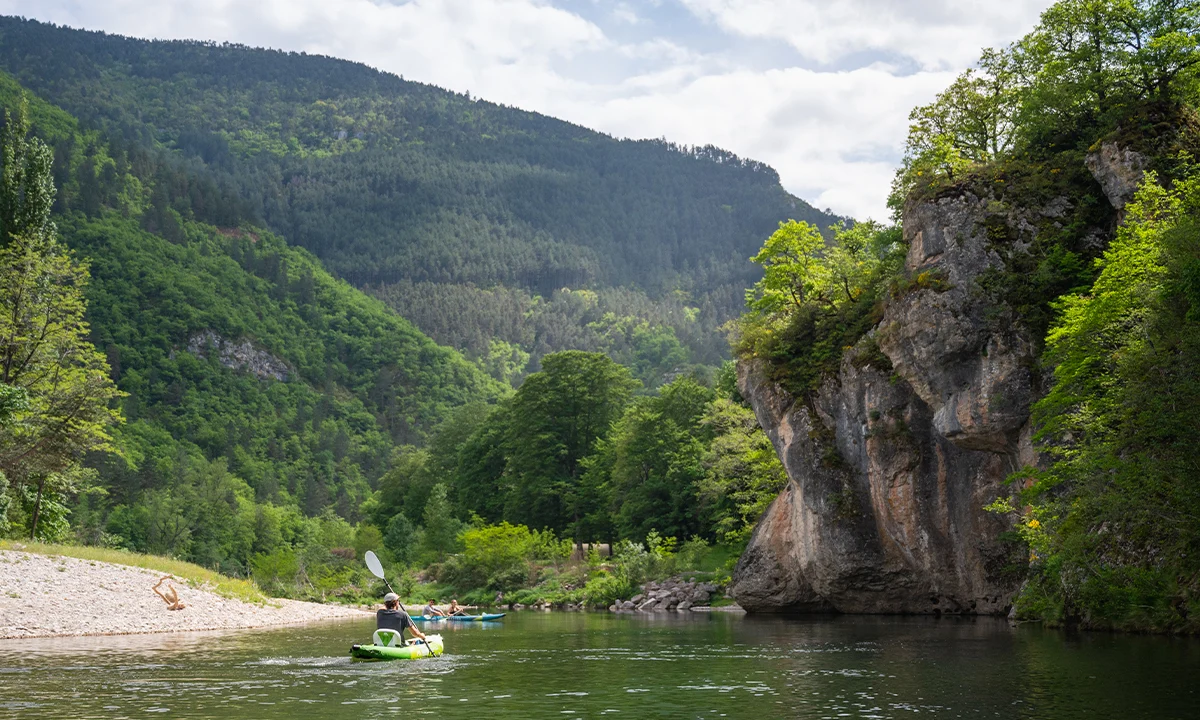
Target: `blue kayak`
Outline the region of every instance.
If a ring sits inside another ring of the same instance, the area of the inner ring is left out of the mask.
[[[415,615],[410,617],[415,621],[428,621],[430,622],[437,621],[473,622],[490,621],[498,620],[506,615],[506,613],[485,613],[478,615],[456,615],[447,617],[439,616]]]

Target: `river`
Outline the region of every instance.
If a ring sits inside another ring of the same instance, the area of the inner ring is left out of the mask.
[[[448,648],[444,657],[419,661],[361,662],[348,659],[349,644],[368,639],[373,623],[356,620],[260,631],[0,641],[0,718],[20,718],[372,718],[427,716],[441,718],[754,718],[1111,718],[1124,720],[1200,718],[1200,641],[1159,637],[1063,633],[1030,626],[1013,629],[1001,620],[978,618],[851,617],[783,619],[714,614],[617,615],[598,613],[545,613],[513,612],[500,623],[460,625],[441,630]]]

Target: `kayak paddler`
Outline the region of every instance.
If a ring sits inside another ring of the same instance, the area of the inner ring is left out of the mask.
[[[452,599],[448,608],[447,615],[451,616],[460,615],[466,615],[465,610],[459,606],[456,599]]]
[[[427,617],[445,617],[446,613],[434,607],[434,600],[430,599],[423,610],[423,615]]]
[[[415,626],[407,613],[402,610],[398,609],[399,597],[395,593],[389,592],[384,597],[385,609],[377,610],[377,629],[389,629],[398,631],[402,633],[406,629],[419,639],[426,640],[425,635]]]

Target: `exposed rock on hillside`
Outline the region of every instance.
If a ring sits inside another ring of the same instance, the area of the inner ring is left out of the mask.
[[[285,382],[290,376],[290,371],[286,363],[268,352],[258,348],[249,340],[233,341],[225,338],[210,329],[191,335],[187,345],[188,352],[201,357],[207,357],[210,351],[215,351],[219,362],[226,368],[246,370],[260,379],[272,379]]]
[[[1108,141],[1102,143],[1097,151],[1090,153],[1086,158],[1086,166],[1102,187],[1111,204],[1119,211],[1131,200],[1149,164],[1146,156],[1133,150],[1120,147],[1116,142]]]

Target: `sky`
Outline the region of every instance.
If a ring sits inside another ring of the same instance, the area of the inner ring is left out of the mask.
[[[978,57],[981,48],[1006,45],[1031,30],[1049,0],[487,0],[0,0],[0,13],[144,38],[213,40],[327,55],[357,61],[415,80],[561,118],[620,137],[661,138],[687,145],[712,144],[776,167],[787,190],[818,207],[860,219],[888,219],[884,200],[902,152],[910,108],[930,101]]]

